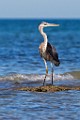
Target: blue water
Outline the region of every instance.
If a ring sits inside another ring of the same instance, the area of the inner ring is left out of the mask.
[[[49,42],[55,46],[57,50],[59,57],[61,63],[59,67],[54,67],[54,80],[55,80],[54,84],[58,85],[63,84],[72,85],[76,85],[80,86],[80,20],[52,20],[54,19],[38,20],[34,19],[34,20],[3,20],[4,19],[0,20],[0,119],[9,120],[13,119],[13,120],[17,119],[22,120],[27,120],[25,119],[32,120],[33,118],[36,120],[54,120],[52,119],[59,120],[57,119],[61,120],[63,119],[68,120],[79,120],[80,108],[80,91],[72,91],[74,90],[64,92],[46,93],[37,93],[21,91],[8,90],[4,90],[4,88],[9,88],[21,86],[33,86],[42,85],[42,80],[43,82],[45,72],[45,68],[44,63],[39,54],[39,52],[38,48],[41,42],[43,42],[43,38],[39,32],[38,29],[38,25],[43,21],[60,24],[60,26],[58,27],[52,28],[46,28],[43,30],[47,33]],[[51,72],[51,68],[49,62],[48,61],[49,72],[49,76]],[[15,81],[19,82],[17,86],[15,83]],[[50,82],[50,76],[47,81]]]
[[[41,74],[45,73],[45,69],[44,64],[42,60],[39,55],[39,51],[38,48],[43,39],[41,35],[38,30],[38,25],[44,20],[0,20],[0,75],[5,75],[11,73],[11,72],[27,74],[36,73]],[[60,27],[52,28],[47,28],[43,30],[48,34],[48,36],[49,42],[53,44],[56,48],[59,55],[59,58],[61,63],[60,67],[54,69],[56,73],[61,73],[78,70],[80,69],[80,48],[79,50],[80,46],[80,21],[78,20],[46,20],[46,21],[54,23],[59,23],[60,25]],[[49,67],[50,69],[50,66]]]

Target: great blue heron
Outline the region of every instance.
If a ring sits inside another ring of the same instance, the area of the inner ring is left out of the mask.
[[[59,66],[60,62],[58,58],[58,55],[56,51],[56,48],[49,43],[48,40],[46,33],[44,33],[43,28],[46,27],[53,26],[51,27],[59,26],[59,24],[53,24],[45,22],[42,22],[39,26],[39,30],[44,39],[44,42],[41,43],[39,47],[40,55],[43,59],[45,64],[46,70],[45,79],[44,77],[43,86],[45,83],[46,77],[48,74],[48,69],[47,62],[45,61],[50,61],[51,62],[52,72],[52,86],[53,84],[53,62],[55,66]]]

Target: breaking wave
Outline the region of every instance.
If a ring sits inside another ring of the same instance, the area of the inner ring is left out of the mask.
[[[42,75],[36,74],[9,74],[11,75],[4,76],[0,76],[0,81],[3,80],[11,80],[12,81],[17,80],[21,80],[34,81],[39,81],[40,79],[40,81],[44,79],[44,75],[40,74]],[[57,80],[69,80],[80,79],[80,71],[72,71],[74,72],[69,72],[62,74],[54,74],[54,78],[55,82]],[[50,80],[51,76],[50,73],[47,77],[47,80]]]

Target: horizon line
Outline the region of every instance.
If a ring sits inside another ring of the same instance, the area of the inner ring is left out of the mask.
[[[33,20],[40,20],[44,19],[42,20],[46,19],[49,20],[47,19],[52,19],[56,20],[60,19],[58,20],[62,19],[71,20],[69,19],[74,20],[72,19],[76,20],[80,20],[80,18],[73,18],[75,17],[71,18],[60,18],[62,17],[58,18],[46,18],[48,17],[44,18],[27,18],[23,17],[25,18],[17,17],[4,17],[6,18],[2,17],[4,18],[0,18],[0,21],[2,19],[6,20],[4,19],[8,20],[9,19],[15,20],[13,19],[18,20],[20,19],[25,20],[29,19],[30,21],[30,19]]]

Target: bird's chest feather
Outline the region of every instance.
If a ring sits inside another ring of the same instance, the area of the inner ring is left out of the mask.
[[[40,55],[43,56],[47,55],[46,54],[46,50],[45,47],[39,46]]]
[[[47,53],[45,49],[39,49],[40,51],[40,56],[46,60],[49,60],[50,59],[48,54]]]
[[[46,55],[46,51],[43,47],[42,50],[40,47],[39,49],[41,56],[45,56]]]
[[[44,43],[40,43],[42,44],[39,46],[39,49],[41,57],[44,57],[42,58],[47,59],[47,54],[46,49],[47,49]]]

